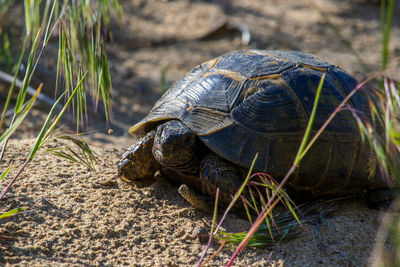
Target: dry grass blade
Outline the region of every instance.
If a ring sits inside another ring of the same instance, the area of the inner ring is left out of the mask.
[[[69,98],[62,109],[55,118],[52,118],[56,108],[63,97],[63,95],[60,96],[52,107],[50,111],[44,124],[43,125],[41,130],[30,150],[27,159],[14,176],[3,191],[0,196],[0,201],[2,200],[12,185],[22,172],[27,165],[32,161],[37,152],[44,144],[48,139],[51,133],[52,133],[67,109],[75,95],[79,86],[83,83],[86,73],[79,82]]]
[[[65,135],[61,136],[55,138],[58,139],[66,140],[73,143],[78,149],[78,151],[76,151],[72,148],[67,145],[60,147],[52,148],[46,150],[57,156],[64,158],[68,160],[84,166],[93,171],[95,170],[95,164],[98,163],[98,157],[94,151],[92,151],[88,143],[84,140],[80,138],[76,135]]]

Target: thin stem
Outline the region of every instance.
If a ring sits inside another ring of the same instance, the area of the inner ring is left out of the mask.
[[[224,239],[221,243],[221,244],[217,250],[207,259],[202,263],[200,267],[202,267],[218,255],[221,251],[224,246],[225,246],[226,242]]]
[[[6,193],[7,193],[9,189],[15,181],[17,178],[22,172],[26,166],[30,161],[28,158],[13,178],[9,183],[6,188],[5,188],[0,196],[0,202],[4,197]]]
[[[207,246],[202,255],[200,259],[197,264],[197,267],[201,267],[204,266],[205,263],[201,264],[204,259],[209,248],[210,248],[213,238],[213,233],[214,223],[216,222],[218,207],[219,189],[217,186],[216,195],[216,199],[214,207],[213,220],[213,224],[212,224],[209,238]]]
[[[306,154],[313,144],[333,119],[336,115],[343,107],[353,95],[367,83],[372,80],[380,76],[382,74],[375,74],[357,85],[344,99],[324,123],[321,127],[313,137],[304,150],[301,154],[300,157],[302,158]]]
[[[8,142],[9,139],[7,138],[3,145],[0,156],[0,163],[2,162],[4,155]],[[11,126],[14,122],[16,117],[16,113],[14,113],[13,117],[10,124]]]
[[[226,266],[230,267],[237,256],[244,248],[246,246],[250,239],[255,233],[264,220],[265,218],[276,204],[280,201],[280,197],[274,201],[274,200],[278,193],[286,182],[287,180],[294,171],[296,169],[296,165],[293,164],[292,166],[274,192],[268,202],[263,208],[252,227],[238,246],[232,256],[230,260]]]

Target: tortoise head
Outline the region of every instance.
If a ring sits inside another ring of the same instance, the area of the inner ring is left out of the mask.
[[[155,132],[150,130],[145,136],[141,138],[128,149],[122,156],[118,165],[118,175],[126,181],[134,183],[136,186],[141,187],[148,186],[154,182],[154,175],[156,171],[160,168],[160,164],[154,159],[152,152],[152,148],[154,140]]]
[[[176,120],[170,120],[158,126],[157,129],[154,141],[153,150],[153,154],[156,160],[163,166],[174,170],[181,173],[189,173],[197,175],[200,162],[199,157],[199,145],[196,134],[189,129],[183,122]]]

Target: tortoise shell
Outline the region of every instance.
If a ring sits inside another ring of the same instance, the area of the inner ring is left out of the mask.
[[[142,136],[158,124],[167,120],[178,119],[185,123],[209,149],[227,160],[243,167],[249,168],[256,153],[260,154],[255,164],[255,170],[266,172],[277,179],[282,178],[290,168],[302,140],[313,106],[314,99],[322,74],[326,74],[313,128],[314,132],[319,129],[339,104],[357,85],[356,79],[337,67],[314,56],[297,52],[288,52],[253,50],[242,50],[226,54],[197,66],[169,89],[154,106],[149,114],[141,121],[128,130],[134,135]],[[362,143],[357,124],[350,111],[340,111],[307,154],[289,183],[297,191],[306,191],[312,195],[346,193],[356,192],[367,187],[374,188],[385,187],[383,180],[378,175],[376,157],[370,147]],[[368,114],[368,98],[359,92],[350,99],[348,105],[354,109]]]

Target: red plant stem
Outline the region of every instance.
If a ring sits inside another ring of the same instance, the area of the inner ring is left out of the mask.
[[[400,210],[400,203],[399,199],[395,199],[395,201],[391,204],[389,208],[385,213],[380,221],[378,230],[376,234],[374,248],[369,259],[369,266],[384,266],[385,260],[389,259],[384,257],[383,255],[385,247],[385,242],[388,237],[389,233],[391,227],[395,227],[396,225],[395,220]],[[399,231],[394,229],[393,229],[395,231]]]
[[[299,155],[299,159],[296,157],[291,167],[287,173],[278,186],[277,190],[275,190],[272,196],[262,210],[251,228],[245,237],[238,246],[232,256],[230,260],[226,266],[231,266],[239,253],[241,252],[258,229],[261,224],[272,208],[278,203],[279,199],[274,201],[276,196],[292,173],[293,173],[301,159],[310,148],[312,145],[325,129],[335,116],[342,108],[347,101],[361,88],[368,82],[373,79],[377,77],[382,74],[376,74],[358,84],[343,100],[317,132],[305,148]],[[273,206],[270,205],[273,201]]]
[[[4,143],[2,149],[0,156],[0,164],[2,160],[7,146],[9,138],[6,139]],[[14,123],[16,117],[16,113],[15,112],[10,123],[9,127],[11,127]]]
[[[239,189],[236,193],[229,205],[226,209],[222,217],[219,222],[219,223],[214,231],[214,234],[217,234],[218,231],[226,217],[229,212],[235,203],[238,197],[239,194],[240,196],[240,189]],[[252,164],[253,165],[255,161],[258,157],[258,153],[256,153],[255,157]],[[246,183],[246,179],[241,186],[240,188],[241,188],[242,188],[244,183]],[[249,179],[251,178],[250,176]],[[248,180],[247,181],[248,183]]]
[[[280,199],[279,198],[274,201],[275,198],[278,193],[286,182],[287,180],[294,171],[296,169],[296,165],[292,165],[292,166],[287,173],[278,186],[278,187],[274,192],[272,196],[268,201],[268,202],[261,211],[253,225],[245,237],[238,246],[232,256],[230,260],[226,266],[228,267],[232,265],[234,261],[238,254],[242,251],[249,241],[250,239],[255,233],[258,229],[261,224],[274,206],[278,203]]]
[[[0,164],[2,160],[5,152],[8,141],[8,138],[4,143],[1,151],[0,158]]]
[[[220,253],[226,242],[224,239],[221,244],[217,250],[205,261],[199,266],[202,267],[214,258]]]
[[[371,80],[377,77],[382,74],[376,74],[358,84],[343,100],[337,107],[334,111],[324,123],[310,141],[304,150],[300,155],[301,159],[307,152],[311,147],[316,140],[322,133],[328,125],[333,119],[336,115],[343,107],[346,102],[360,89],[367,83]]]
[[[8,191],[9,189],[12,185],[16,179],[21,173],[26,166],[30,161],[28,158],[13,178],[9,183],[5,189],[3,191],[0,197],[0,202],[4,197],[4,196]]]
[[[211,246],[212,241],[213,237],[213,229],[211,229],[209,238],[207,246],[202,255],[196,266],[199,267],[203,266],[205,264],[202,264],[203,261],[205,257],[208,250]],[[219,196],[219,187],[217,187],[216,192],[215,208],[214,213],[213,224],[214,226],[214,219],[216,222],[217,212],[217,207]]]

